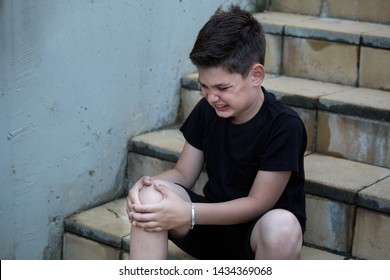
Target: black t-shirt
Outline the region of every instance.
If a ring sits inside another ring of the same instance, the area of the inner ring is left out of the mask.
[[[203,190],[206,197],[212,202],[221,202],[231,200],[248,195],[258,171],[293,171],[290,179],[280,198],[273,208],[279,208],[286,209],[294,213],[304,229],[306,218],[305,210],[304,175],[304,165],[303,160],[307,142],[307,138],[304,125],[296,112],[276,99],[274,95],[263,89],[265,99],[262,106],[258,113],[248,122],[241,124],[234,124],[228,119],[219,117],[204,97],[195,107],[180,129],[188,143],[198,149],[203,151],[208,180]]]

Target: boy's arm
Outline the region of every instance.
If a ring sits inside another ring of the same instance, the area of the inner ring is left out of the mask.
[[[166,171],[156,176],[152,177],[152,179],[161,179],[180,184],[185,187],[190,188],[194,185],[199,176],[201,171],[202,171],[204,158],[203,155],[203,151],[197,149],[191,145],[186,141],[182,151],[182,152],[174,168]]]
[[[196,219],[196,224],[217,224],[221,225],[234,224],[250,221],[268,211],[276,204],[287,184],[291,174],[290,171],[273,172],[267,171],[258,171],[257,175],[248,196],[225,202],[208,204],[195,203]]]
[[[203,152],[193,147],[193,146],[186,142],[184,146],[181,154],[174,168],[173,168],[153,177],[148,176],[144,176],[137,181],[130,189],[128,193],[128,197],[127,208],[131,212],[134,204],[140,204],[139,196],[139,192],[141,188],[145,185],[152,185],[154,179],[160,179],[180,184],[190,189],[195,183],[198,178],[203,167]]]

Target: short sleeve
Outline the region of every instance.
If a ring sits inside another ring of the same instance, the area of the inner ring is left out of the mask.
[[[202,139],[203,139],[204,127],[205,108],[208,104],[206,99],[202,98],[197,104],[182,125],[180,129],[186,141],[194,147],[200,150],[203,150]]]

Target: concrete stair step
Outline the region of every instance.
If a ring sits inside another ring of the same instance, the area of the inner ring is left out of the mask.
[[[157,174],[173,167],[180,154],[185,142],[184,138],[179,130],[175,128],[164,129],[139,135],[133,138],[129,144],[128,165],[128,183],[130,187],[142,176],[146,174]],[[207,180],[207,174],[203,171],[193,189],[200,194],[202,193],[202,188]]]
[[[387,69],[390,64],[390,25],[333,18],[322,17],[276,12],[255,13],[255,17],[263,24],[267,41],[267,50],[265,66],[267,71],[271,73],[336,83],[352,86],[357,86],[390,91],[390,82]]]
[[[320,15],[332,18],[341,18],[359,21],[364,21],[378,23],[389,24],[390,20],[390,2],[387,0],[377,0],[373,1],[359,0],[297,0],[272,0],[269,10],[274,11],[320,16]]]

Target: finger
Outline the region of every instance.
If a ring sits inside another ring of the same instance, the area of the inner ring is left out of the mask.
[[[128,195],[126,199],[126,206],[129,210],[131,208],[133,203],[132,203],[130,195]]]
[[[168,196],[170,192],[173,192],[166,186],[158,183],[154,183],[154,186],[156,190],[160,192],[163,196],[164,197]]]
[[[130,189],[128,197],[128,202],[134,204],[140,204],[139,197],[139,191],[142,187],[142,185],[141,184],[137,184],[133,186],[132,189]]]
[[[135,211],[134,208],[134,206],[137,204],[133,204],[130,198],[128,198],[127,201],[126,206],[126,210],[127,212],[131,212]]]
[[[133,221],[141,224],[142,223],[156,222],[156,215],[153,213],[142,213],[132,212],[131,215],[131,217]]]
[[[157,222],[151,221],[153,222],[144,222],[146,223],[138,222],[134,222],[133,221],[132,226],[135,226],[147,232],[154,232],[161,231],[164,229],[160,226],[159,226]]]
[[[133,223],[132,213],[128,208],[127,211],[126,210],[128,217],[128,218],[131,224],[132,221]]]
[[[153,181],[151,177],[149,176],[144,176],[143,178],[142,176],[141,183],[142,185],[151,186],[153,183]]]
[[[143,176],[132,186],[128,192],[128,196],[127,197],[130,202],[136,204],[140,204],[139,198],[138,195],[139,192],[144,185],[151,185],[153,181],[151,179],[149,176]]]
[[[159,203],[156,203],[152,204],[132,204],[132,206],[131,211],[137,213],[143,214],[150,213],[154,213],[158,212],[161,208],[160,204]]]

